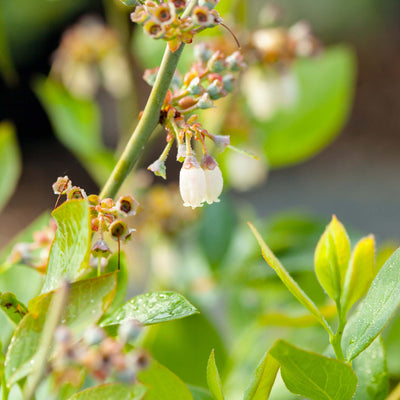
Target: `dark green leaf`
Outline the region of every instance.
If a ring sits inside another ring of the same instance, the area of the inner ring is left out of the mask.
[[[358,384],[354,400],[363,400],[367,399],[372,400],[385,400],[388,390],[388,374],[385,350],[383,340],[379,337],[363,352],[354,360],[352,366],[358,378]]]
[[[269,396],[276,378],[277,373],[279,369],[279,363],[268,353],[266,353],[258,366],[248,387],[245,392],[243,400],[267,400]]]
[[[29,305],[29,313],[21,320],[14,333],[12,341],[8,349],[6,360],[6,373],[7,379],[10,385],[16,382],[26,376],[34,366],[31,362],[33,357],[37,351],[40,340],[43,327],[51,300],[53,296],[53,291],[42,295],[33,300]],[[108,307],[112,300],[116,285],[116,278],[114,273],[96,278],[75,282],[71,284],[71,288],[67,306],[62,317],[61,322],[71,328],[77,336],[81,335],[86,328],[97,321]]]
[[[102,321],[101,326],[115,325],[130,320],[136,320],[145,325],[150,325],[184,318],[199,312],[186,298],[179,294],[174,292],[152,292],[140,295],[133,298],[126,303],[111,315]]]
[[[140,385],[131,386],[115,383],[106,384],[90,388],[82,391],[72,396],[69,400],[106,400],[110,399],[115,400],[139,400],[143,399],[146,393],[146,388]]]
[[[5,292],[0,294],[0,307],[7,316],[14,324],[18,324],[23,317],[25,316],[28,311],[27,307],[21,302],[17,298],[14,294],[9,292]]]
[[[398,249],[386,262],[375,277],[365,298],[360,304],[356,314],[347,324],[344,331],[343,344],[345,355],[348,361],[352,360],[360,354],[363,350],[367,348],[386,326],[393,316],[400,303],[400,249]]]
[[[13,193],[16,187],[20,173],[21,167],[20,155],[17,141],[13,126],[3,121],[0,125],[0,210],[4,207]]]
[[[187,383],[203,387],[207,386],[205,370],[206,371],[208,355],[213,347],[218,355],[219,366],[223,369],[226,364],[227,352],[219,333],[216,329],[206,317],[204,313],[180,320],[151,326],[142,338],[142,346],[146,349],[160,362],[176,374]]]
[[[138,376],[139,381],[148,388],[145,399],[148,400],[194,400],[189,389],[178,377],[165,367],[154,360],[153,360],[150,367],[139,373]]]
[[[310,157],[322,149],[336,137],[340,131],[348,116],[352,102],[355,71],[355,62],[353,53],[350,49],[342,46],[325,50],[320,57],[309,59],[304,59],[297,62],[295,69],[300,88],[300,95],[295,106],[279,112],[268,121],[259,125],[258,129],[264,142],[264,148],[271,166],[280,167],[300,162]]]
[[[206,207],[203,214],[199,231],[199,242],[202,248],[204,254],[213,269],[215,269],[224,258],[231,243],[235,231],[237,220],[234,208],[230,200],[226,196],[221,202],[210,207]]]
[[[222,386],[215,360],[214,350],[212,350],[208,361],[207,368],[207,379],[208,387],[211,393],[215,400],[224,400],[224,398],[222,390]]]
[[[90,254],[91,238],[89,211],[87,200],[70,200],[54,210],[52,214],[57,224],[57,229],[54,241],[51,248],[45,281],[43,286],[42,293],[50,291],[56,288],[64,280],[73,281],[77,279],[87,267]]]
[[[72,96],[68,91],[55,81],[41,79],[36,82],[35,88],[38,95],[48,114],[58,138],[82,163],[93,177],[98,184],[102,185],[110,174],[116,161],[112,153],[105,148],[101,139],[101,130],[100,113],[94,101],[79,99]]]
[[[347,400],[351,399],[355,391],[357,383],[357,377],[349,366],[337,360],[328,358],[315,353],[305,351],[295,347],[284,341],[279,340],[271,349],[270,354],[281,364],[281,374],[287,388],[292,392],[303,396],[313,400]]]

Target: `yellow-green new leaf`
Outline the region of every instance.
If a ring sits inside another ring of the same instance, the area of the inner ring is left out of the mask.
[[[374,277],[375,240],[373,235],[369,235],[358,242],[353,251],[353,252],[346,275],[341,303],[344,311],[346,314],[358,299],[362,298],[366,294],[371,283]]]
[[[213,349],[208,360],[207,371],[207,382],[210,392],[215,400],[225,400],[223,395],[221,382],[215,360],[214,351]]]
[[[249,225],[261,248],[264,259],[275,271],[282,282],[287,288],[296,298],[317,320],[325,329],[331,335],[332,331],[326,320],[314,303],[299,286],[286,270],[263,240],[258,232],[250,222]]]
[[[316,275],[321,285],[330,297],[335,301],[340,299],[344,284],[347,269],[350,258],[350,242],[346,231],[344,227],[338,220],[334,214],[332,219],[318,242],[315,252],[314,262]]]

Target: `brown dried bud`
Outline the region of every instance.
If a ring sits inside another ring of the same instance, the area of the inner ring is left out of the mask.
[[[195,105],[196,104],[196,100],[192,97],[187,96],[187,97],[182,98],[178,103],[179,107],[183,110],[185,110]]]

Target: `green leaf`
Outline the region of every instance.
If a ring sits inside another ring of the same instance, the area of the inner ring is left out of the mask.
[[[208,391],[202,388],[194,386],[188,385],[194,400],[214,400],[213,398]]]
[[[224,400],[224,398],[222,390],[222,386],[215,360],[214,350],[212,350],[208,361],[207,368],[207,381],[210,392],[215,400]]]
[[[89,210],[88,204],[86,200],[71,200],[64,203],[53,212],[52,214],[57,224],[57,229],[54,241],[51,248],[45,281],[42,289],[42,293],[50,291],[58,287],[63,280],[74,281],[82,274],[87,267],[90,254],[91,238],[91,234]]]
[[[10,198],[16,187],[19,177],[21,169],[21,163],[19,150],[16,135],[13,126],[3,121],[0,125],[0,210],[3,208]]]
[[[198,386],[203,387],[207,386],[205,371],[207,366],[208,356],[212,349],[214,348],[218,355],[219,364],[220,368],[224,368],[226,364],[227,352],[220,334],[203,312],[184,319],[151,326],[141,335],[141,347],[146,349],[160,362],[176,374],[187,383]]]
[[[148,388],[145,399],[148,400],[194,400],[189,389],[178,377],[165,367],[153,359],[151,366],[138,374],[138,380]]]
[[[137,0],[120,0],[122,4],[123,4],[128,7],[132,7],[136,6],[137,2]]]
[[[357,301],[366,294],[371,283],[374,277],[374,269],[375,245],[374,236],[370,235],[360,240],[354,248],[346,275],[341,302],[342,307],[345,315],[352,306]]]
[[[56,135],[61,142],[74,154],[85,167],[99,185],[103,184],[110,174],[116,162],[115,158],[111,152],[103,145],[101,137],[101,125],[99,109],[94,101],[79,99],[74,97],[63,87],[58,83],[50,79],[38,79],[35,84],[35,90],[48,114]]]
[[[32,358],[36,353],[39,345],[42,331],[45,321],[48,309],[54,292],[50,292],[42,295],[34,299],[29,305],[29,312],[20,322],[15,331],[6,356],[6,366],[5,370],[8,384],[11,385],[26,376],[34,366],[31,362]],[[116,279],[115,274],[108,274],[100,277],[76,282],[72,283],[68,300],[68,304],[62,316],[61,322],[71,328],[77,337],[83,334],[84,330],[89,326],[99,320],[101,316],[110,304],[113,297],[116,285]]]
[[[120,324],[125,321],[132,320],[136,320],[145,325],[149,325],[181,319],[198,313],[198,310],[186,299],[180,294],[173,292],[151,292],[134,297],[131,299],[110,316],[104,319],[101,323],[101,327]]]
[[[263,256],[265,260],[275,271],[280,279],[287,288],[296,298],[317,320],[327,331],[327,332],[331,334],[331,329],[323,316],[311,299],[307,296],[285,269],[269,248],[253,225],[249,223],[249,225],[261,248]]]
[[[109,399],[118,400],[139,400],[143,399],[146,393],[147,389],[140,385],[136,385],[130,386],[117,383],[112,383],[108,384],[105,384],[87,389],[80,392],[76,394],[69,398],[69,400],[105,400]]]
[[[382,400],[386,399],[389,384],[388,379],[388,373],[385,350],[383,340],[379,337],[363,352],[353,361],[352,366],[358,378],[358,384],[354,400],[363,400],[367,399],[372,400]]]
[[[340,298],[343,287],[350,258],[350,242],[346,231],[344,227],[337,219],[334,214],[330,223],[329,223],[319,241],[315,250],[314,262],[316,275],[321,285],[332,299],[336,301]]]
[[[355,58],[353,52],[347,47],[341,46],[328,49],[319,57],[299,60],[295,66],[295,74],[299,83],[300,95],[295,105],[279,112],[266,122],[258,124],[258,130],[263,141],[265,151],[271,167],[281,167],[297,163],[309,158],[321,150],[337,136],[342,128],[349,114],[353,98],[355,73]]]
[[[17,298],[14,294],[9,292],[5,292],[0,294],[0,307],[7,316],[14,324],[18,324],[25,315],[27,314],[28,310],[26,306],[21,302]]]
[[[230,246],[235,230],[237,223],[237,218],[234,207],[229,198],[225,197],[221,202],[216,204],[211,207],[206,207],[202,216],[201,223],[199,229],[199,242],[205,256],[210,264],[211,268],[216,269],[223,260]]]
[[[267,400],[269,397],[279,369],[279,363],[267,352],[262,359],[257,368],[248,387],[247,388],[243,398],[243,400]]]
[[[380,270],[373,281],[365,298],[360,304],[356,314],[348,323],[345,328],[342,341],[346,357],[349,362],[359,355],[363,350],[367,348],[386,326],[393,316],[400,304],[400,249],[398,249],[386,262]]]
[[[118,268],[118,254],[113,254],[109,259],[104,271],[106,273],[110,273],[116,271],[117,275],[117,286],[115,295],[112,302],[105,315],[107,317],[116,311],[124,302],[126,298],[128,286],[128,276],[127,261],[125,253],[121,252],[120,255],[119,271]]]
[[[351,367],[337,360],[328,358],[315,353],[305,351],[293,346],[285,341],[280,340],[271,348],[270,353],[281,365],[281,374],[287,388],[292,392],[303,396],[313,400],[347,400],[351,399],[356,389],[357,379]]]

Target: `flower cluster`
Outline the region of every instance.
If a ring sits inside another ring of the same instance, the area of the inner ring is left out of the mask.
[[[161,110],[160,122],[167,131],[167,144],[162,154],[148,169],[157,175],[166,178],[166,172],[165,161],[175,140],[177,144],[177,160],[183,164],[180,174],[180,190],[185,206],[200,207],[205,202],[209,203],[217,202],[223,187],[223,181],[221,171],[217,163],[207,150],[206,138],[212,141],[217,149],[224,150],[230,143],[229,136],[210,134],[197,120],[197,115],[191,113],[198,110],[212,108],[215,100],[224,97],[234,90],[236,80],[234,74],[245,67],[241,53],[237,51],[227,57],[220,51],[213,52],[206,46],[202,44],[194,47],[195,56],[196,60],[191,69],[182,77],[179,73],[175,74]],[[196,159],[192,144],[192,139],[196,140],[200,145],[203,155],[200,162]],[[144,78],[150,85],[154,83],[158,69],[145,71]]]
[[[212,27],[221,23],[222,19],[219,14],[214,8],[218,4],[219,0],[200,0],[198,5],[194,8],[189,16],[183,16],[182,14],[186,6],[186,0],[173,0],[159,1],[147,0],[142,4],[137,6],[131,16],[131,20],[136,23],[142,24],[145,32],[154,39],[163,39],[167,41],[170,49],[174,52],[178,49],[181,43],[191,43],[195,34],[206,28]]]
[[[140,325],[134,321],[131,321],[127,324],[121,324],[119,330],[119,340],[108,337],[104,331],[98,327],[94,327],[87,329],[82,340],[77,341],[70,330],[63,325],[57,328],[55,335],[55,356],[52,360],[50,365],[52,372],[57,384],[60,385],[71,380],[71,374],[74,370],[83,368],[86,372],[99,381],[103,382],[106,380],[114,379],[127,384],[131,384],[136,382],[137,373],[147,367],[149,363],[149,356],[142,351],[137,350],[129,351],[125,351],[125,344],[130,340],[135,339],[141,330]]]
[[[92,17],[87,17],[64,33],[60,44],[55,54],[51,73],[59,79],[70,92],[79,97],[93,97],[101,84],[113,97],[123,97],[130,92],[131,84],[128,64],[125,58],[116,33],[97,19]]]

